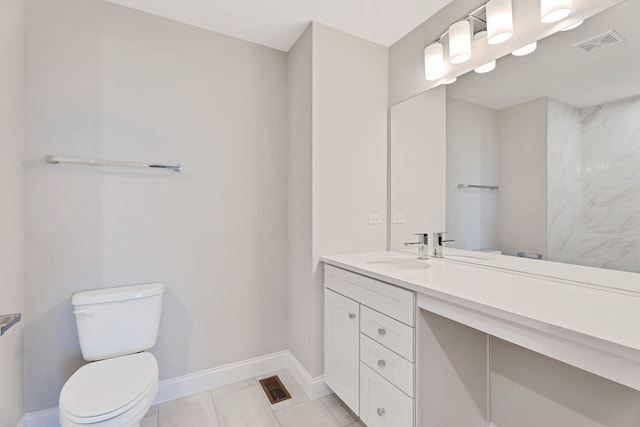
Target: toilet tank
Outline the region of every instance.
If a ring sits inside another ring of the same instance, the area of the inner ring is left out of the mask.
[[[73,295],[71,301],[74,308],[77,330],[83,358],[88,361],[95,361],[143,351],[153,347],[156,341],[161,314],[164,285],[160,283],[147,284],[109,288],[78,292]]]

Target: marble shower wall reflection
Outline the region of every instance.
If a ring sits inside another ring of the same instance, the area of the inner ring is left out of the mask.
[[[547,214],[548,256],[551,260],[630,271],[640,272],[640,96],[588,108],[580,109],[550,98],[548,108],[548,210]]]

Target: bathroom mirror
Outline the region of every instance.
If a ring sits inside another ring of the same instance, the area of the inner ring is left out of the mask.
[[[640,28],[636,21],[640,13],[640,2],[626,1],[592,17],[576,29],[557,33],[538,42],[537,51],[525,56],[508,55],[499,59],[495,70],[487,74],[467,73],[451,85],[439,87],[392,107],[390,115],[390,249],[401,249],[413,232],[448,231],[452,247],[636,272],[640,272]],[[415,164],[430,161],[423,144],[438,144],[439,130],[425,129],[419,120],[430,120],[424,107],[426,99],[446,105],[446,179],[442,177],[445,196],[424,195],[423,182],[437,183],[439,171],[433,176]],[[401,199],[407,192],[414,198],[425,197],[428,207],[415,207]],[[426,131],[410,143],[405,140],[410,133],[404,126]],[[445,219],[437,218],[440,202],[446,205]],[[421,117],[412,124],[406,117]]]

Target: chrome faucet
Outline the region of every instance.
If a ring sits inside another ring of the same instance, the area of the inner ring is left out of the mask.
[[[428,233],[414,233],[418,236],[419,240],[418,242],[403,243],[406,248],[413,245],[418,245],[418,258],[423,260],[429,258],[428,251]]]
[[[444,243],[450,242],[454,242],[456,240],[444,240],[444,236],[447,232],[437,232],[432,234],[434,239],[433,246],[433,256],[437,258],[443,258],[443,253]]]

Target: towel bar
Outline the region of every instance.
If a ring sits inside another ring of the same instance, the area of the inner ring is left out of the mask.
[[[17,313],[19,314],[0,315],[0,336],[4,335],[10,328],[21,320],[21,314]]]

